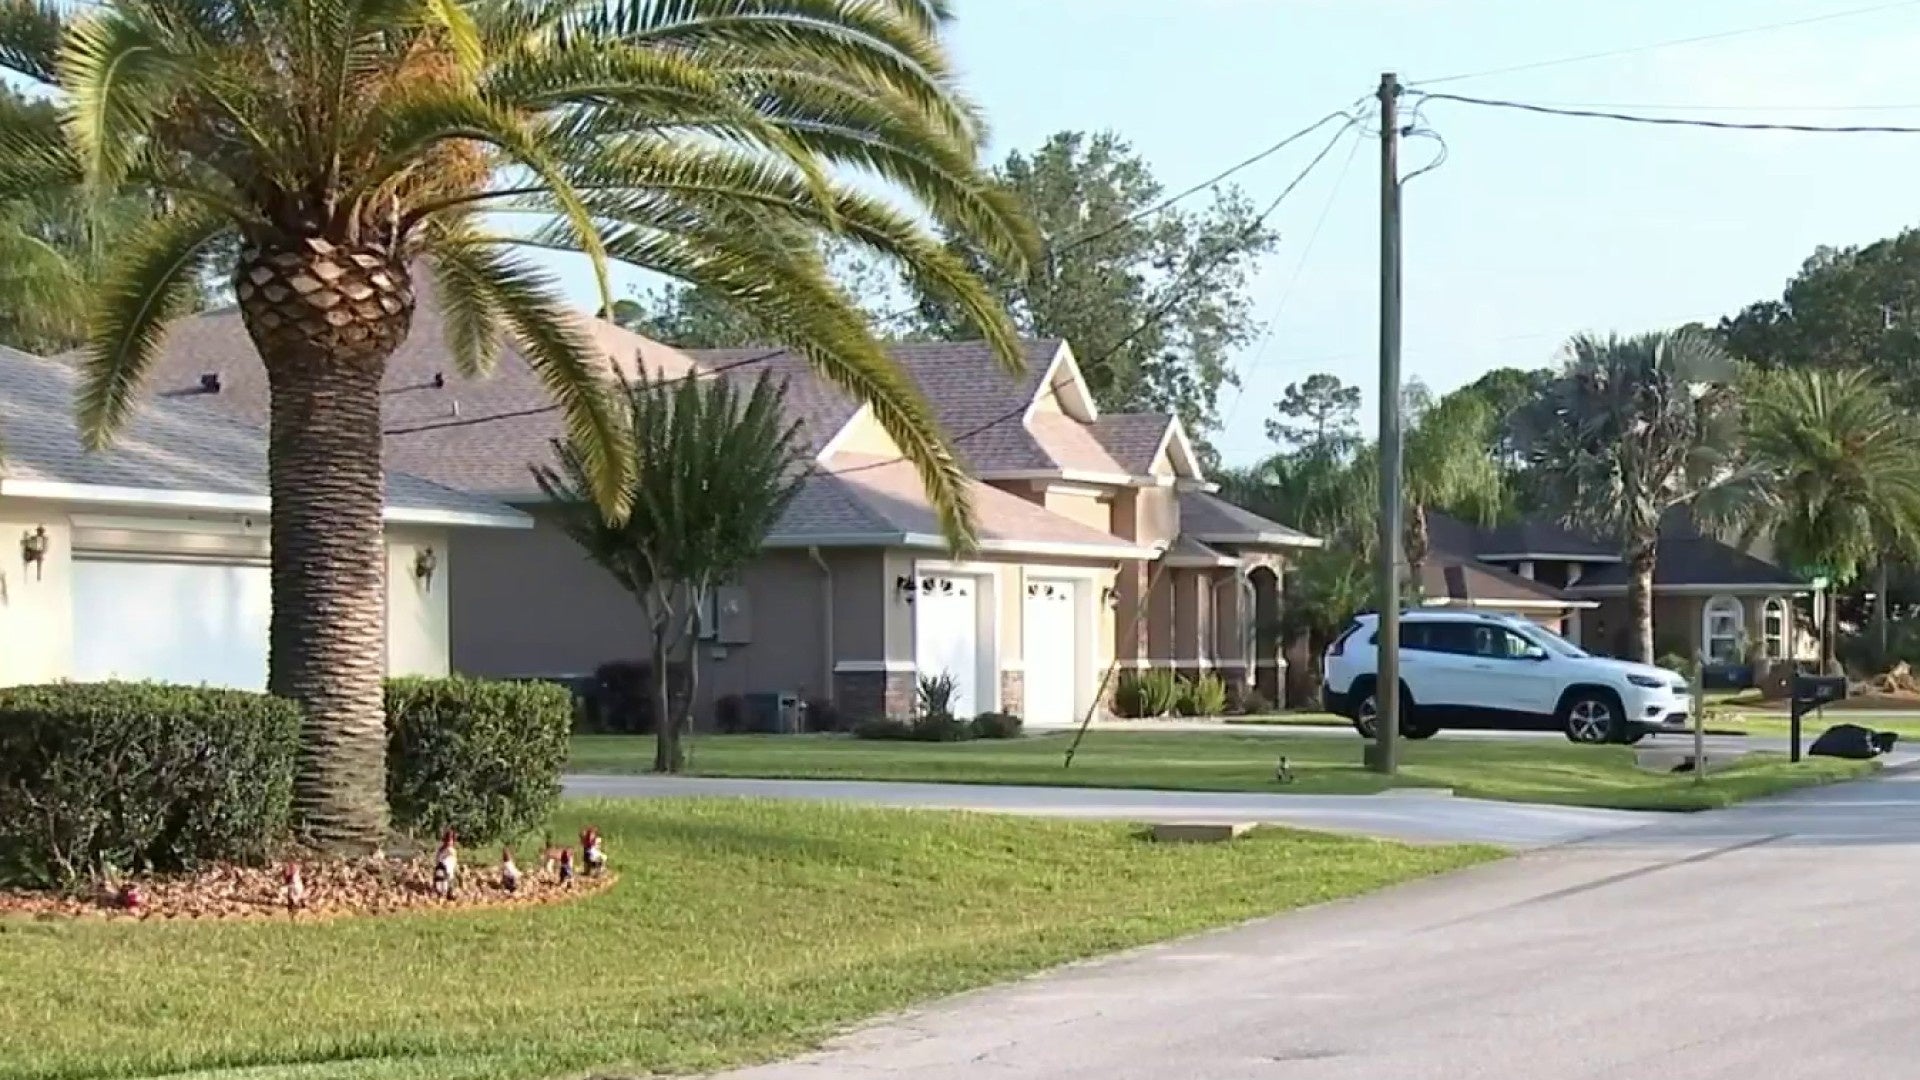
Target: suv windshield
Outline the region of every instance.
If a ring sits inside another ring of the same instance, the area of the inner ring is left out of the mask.
[[[1553,632],[1531,622],[1517,620],[1508,626],[1521,636],[1546,649],[1551,653],[1570,658],[1587,658],[1589,654]]]

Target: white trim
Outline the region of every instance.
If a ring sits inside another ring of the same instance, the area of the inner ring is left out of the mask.
[[[1190,534],[1194,539],[1207,544],[1220,543],[1250,546],[1264,546],[1310,548],[1322,548],[1326,544],[1325,539],[1297,534],[1261,533],[1224,533]]]
[[[1021,417],[1023,428],[1037,412],[1041,400],[1054,389],[1057,373],[1063,362],[1068,365],[1071,376],[1070,384],[1078,400],[1074,403],[1087,415],[1082,417],[1066,407],[1066,401],[1058,394],[1053,395],[1061,401],[1062,414],[1087,424],[1099,418],[1098,407],[1067,342],[1062,341],[1047,366],[1032,397]]]
[[[1043,493],[1055,493],[1083,497],[1102,497],[1111,495],[1105,486],[1093,485],[1082,485],[1065,482],[1041,482],[1035,486]]]
[[[1179,454],[1169,453],[1174,462],[1176,473],[1185,472],[1185,479],[1205,482],[1204,473],[1200,466],[1197,453],[1178,416],[1171,418],[1150,461],[1157,459],[1161,452],[1177,449]]]
[[[1475,554],[1475,558],[1481,561],[1519,561],[1524,560],[1573,562],[1582,563],[1618,563],[1622,561],[1618,555],[1600,555],[1525,551],[1525,552],[1491,554]]]
[[[1741,664],[1745,657],[1737,655],[1725,658],[1715,657],[1713,648],[1715,639],[1712,629],[1715,614],[1734,616],[1732,634],[1720,636],[1722,641],[1729,641],[1737,651],[1747,634],[1747,606],[1736,596],[1723,593],[1708,597],[1701,606],[1699,632],[1699,651],[1710,662],[1720,664]]]
[[[1025,669],[1023,659],[1017,658],[1012,659],[1002,659],[999,670],[1003,673],[1024,673]]]
[[[1807,585],[1731,584],[1709,584],[1655,585],[1652,590],[1653,596],[1708,596],[1717,595],[1746,596],[1806,596],[1816,591]],[[1604,597],[1624,596],[1629,588],[1624,585],[1568,585],[1567,591],[1588,593]]]
[[[975,474],[976,478],[985,481],[1030,481],[1044,483],[1076,483],[1109,487],[1142,487],[1165,486],[1166,478],[1068,468],[1018,469],[984,470]]]
[[[973,576],[985,576],[997,574],[998,564],[965,561],[930,559],[914,559],[915,576],[922,574],[935,574]]]
[[[1220,489],[1220,485],[1216,482],[1186,478],[1179,478],[1174,481],[1173,485],[1179,492],[1197,492],[1209,494],[1216,494]]]
[[[1256,659],[1255,666],[1259,668],[1272,667],[1277,667],[1284,668],[1290,666],[1288,661],[1283,658],[1273,657],[1275,658],[1260,658]]]
[[[1224,555],[1210,556],[1192,554],[1184,555],[1169,555],[1164,558],[1165,565],[1176,568],[1231,568],[1243,565],[1241,560]]]
[[[835,674],[874,673],[915,673],[918,669],[913,661],[885,660],[843,660],[835,662],[833,670]]]
[[[984,553],[1046,557],[1079,558],[1112,561],[1158,559],[1165,548],[1160,546],[1140,546],[1118,541],[1110,545],[1093,543],[1005,540],[983,540],[976,543],[975,550]],[[894,532],[813,535],[771,536],[761,545],[766,548],[853,547],[906,548],[942,551],[951,550],[945,538],[932,534]]]
[[[92,506],[110,506],[270,515],[271,499],[264,495],[186,491],[0,478],[0,496],[68,502]],[[504,506],[499,513],[387,506],[382,516],[387,523],[508,528],[533,528],[532,517]]]
[[[1526,600],[1518,599],[1433,597],[1423,600],[1423,607],[1436,608],[1456,607],[1529,610],[1597,609],[1599,602],[1590,600]]]

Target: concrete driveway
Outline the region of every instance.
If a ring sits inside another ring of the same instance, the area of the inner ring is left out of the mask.
[[[808,1058],[729,1074],[728,1080],[978,1080],[1591,1080],[1644,1076],[1683,1080],[1907,1080],[1920,1074],[1920,1030],[1912,1007],[1920,987],[1920,777],[1903,774],[1655,824],[1532,853],[1488,867],[1092,963],[943,1002],[846,1036]]]
[[[1625,811],[1449,798],[1411,789],[1380,795],[1297,795],[889,782],[582,775],[566,777],[566,794],[583,797],[744,797],[849,802],[880,806],[1155,822],[1229,819],[1274,822],[1333,831],[1356,832],[1420,842],[1485,842],[1520,848],[1545,846],[1646,825],[1663,815]]]

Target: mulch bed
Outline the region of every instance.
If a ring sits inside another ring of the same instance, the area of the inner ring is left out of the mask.
[[[434,894],[430,860],[377,858],[360,860],[302,862],[306,898],[297,908],[287,904],[282,865],[255,867],[220,865],[191,875],[137,876],[125,880],[138,892],[137,903],[130,907],[117,885],[73,893],[25,890],[0,890],[0,920],[9,917],[169,921],[193,920],[282,919],[301,921],[422,911],[446,911],[539,905],[581,898],[611,887],[618,875],[579,876],[564,885],[540,866],[525,866],[517,891],[509,892],[500,886],[497,865],[483,865],[463,870],[451,900]]]

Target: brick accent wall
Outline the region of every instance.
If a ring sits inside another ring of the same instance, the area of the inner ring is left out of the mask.
[[[834,675],[837,704],[844,718],[849,722],[884,716],[904,718],[912,714],[915,697],[915,675],[911,672],[877,672],[839,672]]]
[[[1020,671],[1001,671],[1000,676],[1000,692],[1001,710],[1016,715],[1024,716],[1025,709],[1024,696],[1024,673]]]

